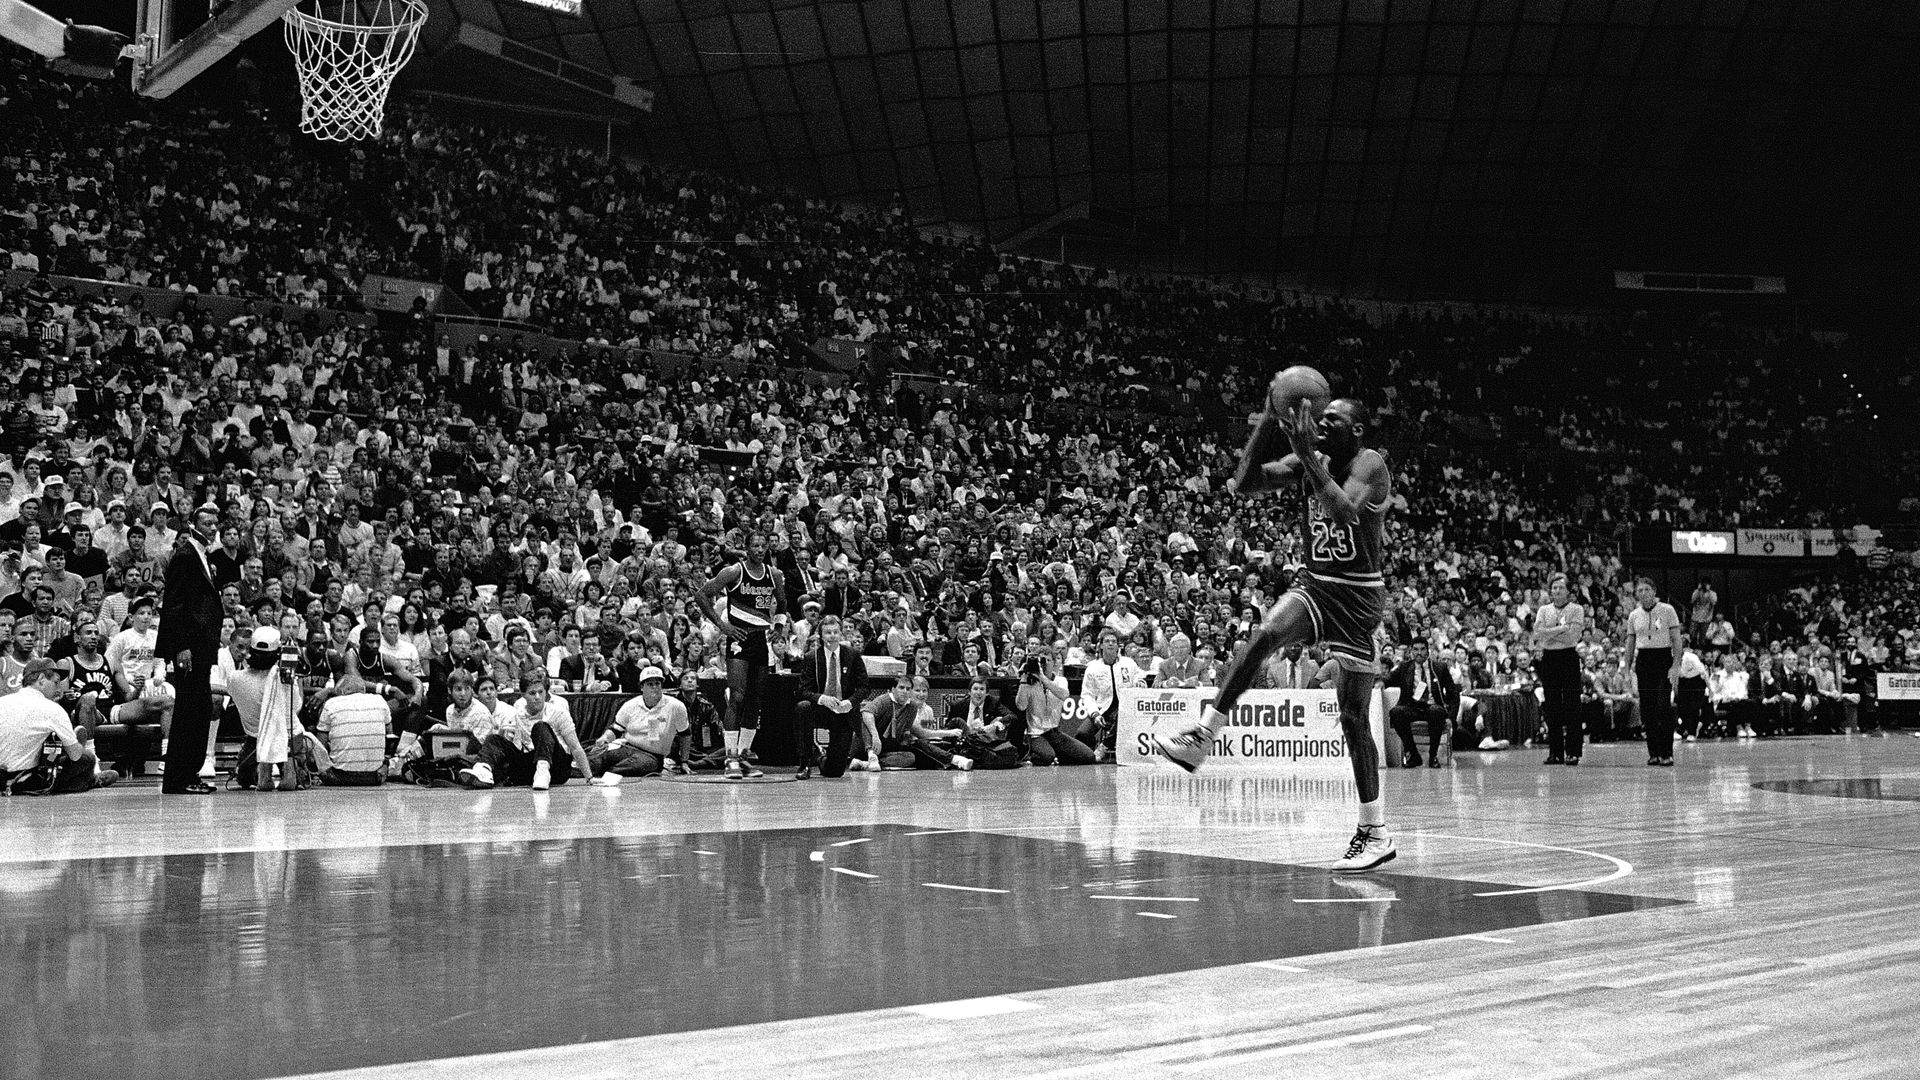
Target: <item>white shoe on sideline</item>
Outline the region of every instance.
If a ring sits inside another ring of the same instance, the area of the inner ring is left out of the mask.
[[[534,791],[547,791],[551,786],[551,762],[543,760],[536,763],[531,786]]]
[[[483,761],[458,771],[457,778],[469,788],[478,789],[488,789],[495,786],[494,776],[490,766]]]
[[[952,767],[960,771],[971,771],[974,766],[973,760],[962,755],[954,755],[951,760]]]
[[[1356,831],[1344,855],[1331,866],[1332,872],[1340,874],[1363,873],[1374,869],[1394,859],[1397,854],[1392,840],[1383,826],[1361,826]]]

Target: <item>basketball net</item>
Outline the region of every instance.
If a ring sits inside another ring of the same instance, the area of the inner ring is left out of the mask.
[[[409,61],[429,12],[425,0],[314,0],[312,11],[303,10],[304,2],[289,9],[283,17],[283,30],[301,81],[301,131],[323,140],[344,141],[377,137],[383,120],[385,103],[395,75]]]

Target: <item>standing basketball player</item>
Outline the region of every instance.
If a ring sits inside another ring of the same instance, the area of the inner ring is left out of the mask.
[[[748,536],[746,553],[741,560],[724,568],[696,594],[702,613],[730,638],[727,655],[729,690],[725,721],[726,762],[723,774],[727,779],[738,780],[762,776],[746,759],[759,724],[771,659],[768,631],[777,615],[784,587],[781,571],[766,562],[767,540],[756,531]],[[725,596],[725,612],[717,612],[713,604],[716,598]]]
[[[1362,444],[1369,412],[1352,398],[1332,401],[1315,420],[1310,403],[1288,418],[1265,413],[1245,449],[1234,486],[1242,494],[1278,489],[1298,481],[1306,494],[1307,570],[1274,606],[1223,679],[1218,698],[1189,729],[1155,733],[1154,742],[1169,759],[1190,771],[1198,769],[1210,752],[1212,741],[1271,653],[1296,643],[1318,641],[1339,662],[1336,688],[1342,725],[1361,802],[1358,827],[1344,854],[1331,868],[1337,873],[1364,873],[1392,860],[1396,853],[1386,828],[1380,790],[1378,753],[1367,716],[1376,669],[1373,637],[1384,613],[1384,519],[1391,493],[1391,477],[1383,456]],[[1283,435],[1293,452],[1277,460]]]
[[[1654,582],[1644,575],[1635,580],[1637,606],[1629,612],[1628,647],[1632,649],[1642,722],[1649,753],[1648,766],[1673,766],[1672,750],[1676,719],[1673,695],[1679,682],[1684,650],[1683,627],[1673,606],[1658,600]]]

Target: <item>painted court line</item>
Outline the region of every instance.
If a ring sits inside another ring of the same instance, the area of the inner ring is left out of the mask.
[[[1312,969],[1273,962],[1252,962],[1251,966],[1293,973],[1310,973]]]
[[[1003,889],[965,886],[939,883],[921,883],[923,887],[966,892],[994,894],[1009,894],[1011,890]]]
[[[694,849],[694,853],[698,855],[713,856],[720,855],[716,852],[698,849]]]
[[[809,861],[817,863],[824,862],[825,851],[821,850],[817,850],[809,853]]]
[[[1160,919],[1176,919],[1179,917],[1172,914],[1156,912],[1143,911],[1135,913],[1143,917],[1148,917]]]
[[[833,872],[848,876],[864,879],[876,879],[878,875],[849,869],[841,867],[830,867]]]
[[[1199,902],[1199,898],[1191,897],[1159,896],[1104,894],[1092,894],[1086,898],[1097,900],[1113,900],[1155,902]]]
[[[1514,939],[1507,938],[1484,934],[1470,934],[1461,936],[1466,939],[1501,944],[1511,944],[1515,943]]]
[[[867,843],[871,842],[872,837],[864,837],[835,842],[829,846],[835,848]]]
[[[906,1011],[937,1019],[956,1020],[998,1015],[1038,1008],[1035,1004],[1004,996],[991,996],[979,998],[945,1002],[908,1007]]]
[[[1319,898],[1294,898],[1292,902],[1298,904],[1337,903],[1390,903],[1397,900],[1398,896],[1388,896],[1384,897],[1341,897]]]
[[[1235,1054],[1227,1054],[1174,1065],[1175,1070],[1181,1072],[1211,1071],[1223,1066],[1307,1054],[1325,1050],[1380,1041],[1431,1031],[1431,1026],[1411,1024],[1389,1028]]]
[[[917,836],[958,834],[966,832],[966,830],[935,829],[937,830],[927,830],[902,833],[901,836]]]

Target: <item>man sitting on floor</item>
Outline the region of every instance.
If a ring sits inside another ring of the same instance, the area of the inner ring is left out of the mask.
[[[640,674],[641,694],[621,706],[607,731],[589,748],[588,757],[594,769],[629,777],[647,776],[675,769],[675,759],[686,760],[688,738],[691,726],[686,707],[681,701],[664,693],[665,676],[659,667],[648,666]]]
[[[529,785],[536,791],[544,791],[554,784],[564,784],[570,775],[570,766],[590,781],[596,774],[579,740],[571,712],[565,700],[551,698],[548,676],[542,671],[528,674],[523,696],[480,747],[481,762],[459,773],[460,779],[472,788],[491,788],[497,783],[507,785]]]
[[[111,770],[98,770],[96,759],[87,751],[65,710],[57,703],[65,694],[68,676],[66,662],[37,657],[26,664],[21,676],[21,689],[0,699],[0,790],[10,790],[13,784],[39,768],[50,737],[58,741],[64,758],[43,794],[75,793],[113,784],[119,775]]]

